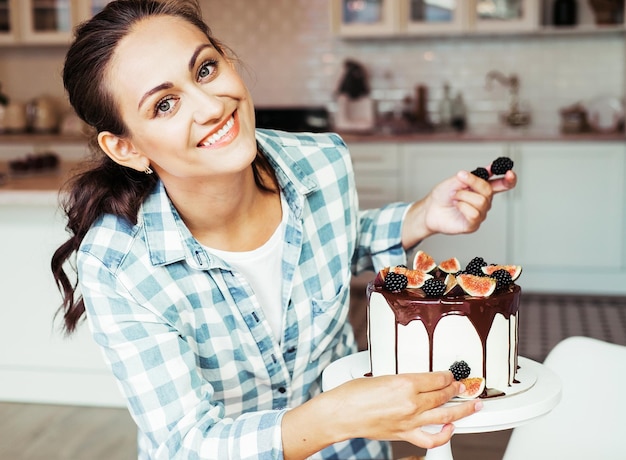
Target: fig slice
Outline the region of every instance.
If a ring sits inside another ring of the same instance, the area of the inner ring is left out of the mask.
[[[449,297],[461,296],[465,293],[458,283],[455,276],[452,274],[447,274],[444,282],[446,286],[446,288],[443,295]]]
[[[409,288],[420,288],[424,285],[424,281],[433,277],[433,276],[423,272],[419,270],[412,270],[401,265],[395,265],[397,266],[387,268],[380,271],[377,277],[381,279],[384,283],[385,277],[390,272],[397,273],[406,276],[408,283],[406,287]],[[383,270],[386,271],[382,274]]]
[[[461,399],[474,399],[479,397],[484,392],[485,386],[485,379],[481,377],[468,377],[459,381],[464,384],[466,388],[464,392],[456,396]]]
[[[418,250],[415,255],[413,261],[413,269],[421,271],[425,273],[429,273],[437,267],[437,264],[432,256],[421,250]]]
[[[470,295],[476,297],[488,297],[494,292],[497,283],[495,279],[487,276],[479,276],[468,274],[461,274],[456,277],[458,283],[465,292]]]
[[[445,273],[452,274],[456,273],[461,270],[461,266],[459,260],[455,257],[446,260],[439,263],[438,267],[441,271]]]
[[[503,269],[509,272],[513,281],[515,281],[520,275],[522,271],[522,267],[518,265],[499,265],[491,264],[493,265],[482,266],[482,272],[489,276],[499,269]]]

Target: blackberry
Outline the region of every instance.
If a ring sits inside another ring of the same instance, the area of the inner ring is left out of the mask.
[[[500,290],[505,288],[512,284],[513,282],[512,278],[510,274],[506,269],[500,269],[493,272],[490,276],[496,279],[496,290]]]
[[[484,272],[482,271],[482,267],[487,266],[487,264],[482,257],[474,257],[467,265],[464,271],[466,273],[478,276],[484,276]]]
[[[398,292],[406,288],[408,284],[408,280],[406,275],[392,272],[389,272],[386,276],[384,282],[384,289],[393,292]]]
[[[430,278],[423,283],[422,289],[427,297],[438,297],[442,296],[445,291],[446,286],[443,280],[435,278]]]
[[[499,157],[492,162],[491,168],[491,172],[498,175],[505,174],[509,170],[513,168],[514,162],[510,158],[506,157]]]
[[[487,169],[482,167],[479,167],[474,170],[470,172],[481,179],[488,180],[489,178],[489,173]]]
[[[460,361],[456,361],[451,365],[449,369],[453,374],[454,378],[458,381],[465,378],[469,377],[471,370],[467,363],[462,360]]]

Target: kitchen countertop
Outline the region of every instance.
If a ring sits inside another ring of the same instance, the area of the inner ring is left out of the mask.
[[[622,132],[601,133],[593,132],[574,134],[563,134],[559,132],[548,131],[537,128],[519,128],[495,127],[490,129],[468,131],[461,133],[451,131],[445,132],[430,132],[388,133],[384,132],[358,133],[335,131],[347,141],[354,142],[397,142],[401,143],[420,142],[458,142],[539,141],[558,141],[562,142],[575,141],[589,141],[598,142],[626,140],[626,133]],[[0,143],[15,144],[87,144],[87,137],[73,136],[38,134],[0,134]]]
[[[400,134],[376,133],[358,133],[338,132],[346,142],[385,142],[408,143],[451,142],[577,142],[596,142],[626,141],[626,136],[625,132],[607,133],[592,133],[568,134],[531,130],[504,128],[499,131],[475,131],[459,133],[455,132],[409,133]]]
[[[0,174],[5,174],[0,182],[0,205],[57,205],[59,201],[58,199],[59,191],[63,185],[72,174],[76,172],[80,164],[79,162],[62,160],[57,168],[50,171],[12,175],[8,175],[8,167],[6,162],[0,162]]]
[[[400,134],[374,133],[369,134],[338,132],[347,143],[383,142],[396,143],[479,142],[620,142],[626,141],[626,133],[602,133],[566,134],[542,132],[535,130],[527,130],[504,129],[499,131],[457,133],[453,132],[413,133]],[[6,174],[0,181],[0,205],[57,205],[59,189],[80,165],[76,158],[65,158],[61,157],[60,167],[52,171],[14,176],[8,175],[7,159],[0,159],[0,174]],[[25,144],[38,142],[59,143],[86,143],[85,138],[48,135],[6,135],[0,135],[0,143],[5,141]]]

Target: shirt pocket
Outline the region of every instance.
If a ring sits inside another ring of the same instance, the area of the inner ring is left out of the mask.
[[[345,282],[340,288],[337,294],[332,299],[320,299],[312,298],[312,320],[311,361],[317,360],[324,352],[329,351],[329,346],[333,341],[337,339],[338,334],[344,329],[345,323],[348,319],[350,284]]]

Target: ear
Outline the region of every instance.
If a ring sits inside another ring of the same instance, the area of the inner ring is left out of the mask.
[[[98,142],[101,148],[112,160],[121,165],[127,167],[143,172],[150,166],[150,160],[144,155],[136,150],[130,140],[122,138],[107,131],[103,131],[98,134]]]

